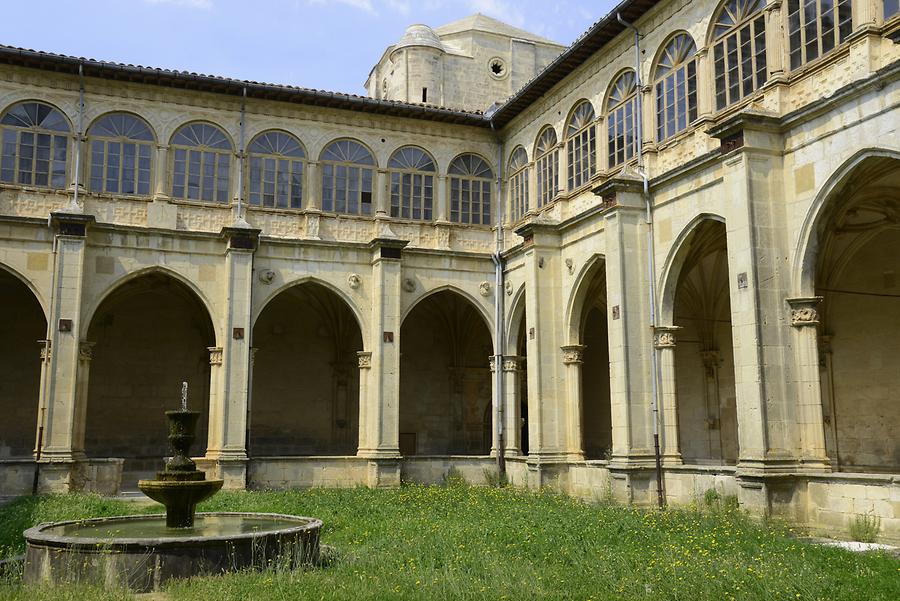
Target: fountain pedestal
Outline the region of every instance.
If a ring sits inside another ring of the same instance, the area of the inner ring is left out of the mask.
[[[169,421],[169,440],[172,456],[166,463],[164,470],[158,472],[156,480],[140,480],[137,485],[143,493],[166,507],[166,525],[170,528],[193,528],[196,505],[221,490],[224,480],[206,480],[204,472],[197,470],[195,462],[189,458],[189,450],[195,438],[196,426],[200,413],[183,409],[178,411],[166,411],[165,415]]]

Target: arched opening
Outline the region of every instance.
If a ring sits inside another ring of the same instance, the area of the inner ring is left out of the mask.
[[[848,471],[896,472],[900,467],[900,402],[896,392],[900,386],[900,227],[900,209],[896,200],[900,195],[900,160],[884,157],[872,157],[861,162],[832,193],[825,210],[818,222],[815,241],[818,247],[815,276],[815,295],[823,297],[819,313],[821,387],[827,452],[835,469]]]
[[[469,301],[452,291],[441,291],[419,302],[405,318],[401,327],[400,342],[400,448],[403,455],[487,455],[490,451],[490,427],[485,435],[485,409],[491,405],[491,379],[489,357],[493,351],[490,332],[481,315]]]
[[[518,364],[519,368],[515,375],[517,379],[516,390],[520,394],[518,399],[520,420],[520,448],[522,456],[527,456],[529,452],[529,423],[528,400],[528,373],[526,324],[525,315],[525,307],[523,302],[522,307],[522,316],[520,320],[516,340],[517,356],[520,357]]]
[[[725,223],[711,219],[704,219],[694,229],[679,252],[683,260],[675,289],[674,304],[674,324],[683,329],[678,333],[675,351],[675,365],[678,429],[681,456],[686,463],[735,465],[738,457],[738,440],[735,383],[726,237]]]
[[[357,452],[359,427],[359,373],[357,352],[363,350],[361,329],[352,311],[343,299],[321,284],[307,282],[284,290],[265,306],[254,325],[253,334],[254,351],[249,445],[248,452],[252,457],[273,456],[351,455]]]
[[[0,420],[0,459],[31,457],[35,444],[40,388],[41,364],[38,341],[46,337],[46,321],[42,307],[31,290],[21,280],[4,269],[0,268],[0,296],[3,300],[3,310],[0,314],[0,326],[4,334],[4,344],[0,345],[0,410],[3,416]]]
[[[103,300],[90,321],[87,340],[94,343],[90,368],[85,424],[84,451],[90,457],[117,457],[125,459],[123,482],[130,482],[161,468],[168,449],[166,420],[163,411],[179,408],[181,383],[188,382],[188,408],[202,413],[197,428],[197,438],[192,451],[195,456],[203,456],[207,445],[210,379],[210,347],[215,346],[215,334],[211,319],[203,303],[187,285],[166,273],[152,272],[128,281],[117,288]]]
[[[601,262],[594,268],[594,272],[583,285],[587,285],[580,317],[580,338],[583,348],[583,363],[581,367],[582,389],[582,447],[586,459],[607,459],[612,449],[612,432],[609,357],[605,265]]]

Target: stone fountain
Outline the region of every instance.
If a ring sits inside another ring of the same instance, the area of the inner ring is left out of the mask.
[[[220,491],[223,480],[208,480],[188,456],[200,414],[187,408],[187,383],[182,383],[182,409],[165,413],[169,423],[169,440],[172,456],[154,480],[140,480],[138,486],[145,494],[166,506],[166,515],[128,516],[40,524],[24,532],[27,545],[24,578],[26,582],[58,584],[81,582],[141,592],[154,591],[171,579],[250,569],[289,569],[318,563],[321,521],[313,518],[274,514],[217,512],[195,514],[196,505]]]

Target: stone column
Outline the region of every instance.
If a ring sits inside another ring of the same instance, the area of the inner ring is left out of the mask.
[[[568,190],[568,156],[566,149],[565,137],[567,125],[564,125],[561,138],[562,142],[558,146],[557,177],[557,196],[561,191],[564,192]]]
[[[681,464],[677,408],[677,384],[675,364],[676,332],[682,328],[675,326],[656,326],[655,347],[658,354],[658,363],[660,371],[659,396],[661,423],[660,427],[661,437],[661,450],[664,462],[670,464]]]
[[[822,301],[822,297],[800,297],[786,299],[790,309],[797,387],[797,424],[800,435],[800,460],[802,468],[814,471],[830,471],[830,463],[826,453],[817,334],[819,322],[817,306]]]
[[[209,414],[208,418],[210,438],[208,445],[207,455],[209,455],[209,449],[213,448],[212,438],[214,431],[213,424],[217,424],[224,423],[223,390],[222,391],[223,383],[222,371],[223,359],[223,347],[219,346],[206,347],[209,354],[210,374],[209,397]],[[216,428],[216,437],[221,436]]]
[[[765,36],[766,50],[766,58],[768,69],[768,80],[781,78],[789,65],[789,49],[784,42],[786,34],[782,13],[782,0],[775,0],[767,3],[764,9],[766,28]]]
[[[435,179],[435,200],[434,215],[436,223],[449,223],[450,208],[449,207],[449,177],[442,175],[438,175]]]
[[[390,203],[390,199],[387,188],[388,176],[386,169],[378,169],[376,175],[374,184],[375,188],[373,192],[373,207],[375,215],[389,217],[391,212]]]
[[[369,403],[367,402],[369,398],[369,391],[368,380],[372,364],[372,353],[367,351],[357,351],[359,375],[359,421],[358,425],[359,431],[358,452],[362,449],[368,448],[368,428],[369,418],[368,413]]]
[[[520,408],[521,398],[521,385],[519,375],[523,368],[524,358],[517,356],[506,356],[503,360],[503,370],[505,398],[504,419],[505,417],[504,429],[505,455],[508,457],[521,455],[521,412]]]
[[[699,82],[715,82],[715,77],[713,61],[709,59],[709,47],[703,47],[697,51],[696,55],[697,67],[697,79],[698,83],[697,90],[697,109],[698,119],[702,119],[711,115],[716,110],[715,101],[715,89],[714,85],[703,85]]]
[[[250,335],[253,256],[258,244],[259,230],[247,227],[227,227],[221,232],[227,241],[225,256],[226,281],[223,292],[226,296],[222,305],[227,309],[222,329],[221,352],[222,362],[217,385],[211,384],[210,390],[216,390],[219,394],[210,400],[209,442],[205,458],[216,461],[218,475],[226,480],[225,488],[244,488],[246,480],[246,441],[250,370]]]
[[[75,456],[84,456],[84,449],[86,422],[86,413],[88,398],[90,367],[94,348],[96,343],[82,340],[79,345],[79,356],[77,376],[76,405],[72,449]]]
[[[305,216],[306,220],[305,237],[312,240],[319,240],[319,225],[322,207],[321,200],[321,180],[319,176],[319,162],[311,161],[306,164],[306,195]]]
[[[498,448],[497,406],[503,401],[498,398],[497,381],[496,375],[497,371],[496,356],[492,355],[488,357],[491,382],[491,439],[490,456],[496,457]]]
[[[169,149],[168,145],[160,144],[157,147],[157,151],[155,167],[154,195],[154,199],[161,199],[166,200],[169,198],[167,186],[168,166],[168,153]]]
[[[372,253],[373,299],[371,327],[368,338],[371,344],[371,371],[368,375],[365,417],[365,446],[359,447],[358,456],[370,458],[368,484],[374,487],[399,485],[400,466],[399,439],[399,418],[401,295],[401,252],[408,242],[394,238],[390,239],[378,238],[369,243]]]
[[[584,459],[583,444],[583,398],[582,375],[583,355],[586,345],[567,345],[561,347],[563,364],[565,365],[566,389],[566,396],[568,401],[567,440],[567,449],[568,459],[572,461],[579,461]]]

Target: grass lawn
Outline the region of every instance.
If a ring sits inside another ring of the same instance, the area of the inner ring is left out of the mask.
[[[166,598],[202,601],[332,599],[525,599],[724,600],[900,600],[900,560],[883,554],[858,554],[796,542],[785,529],[759,526],[737,511],[656,511],[592,505],[554,494],[460,485],[429,487],[411,485],[389,490],[351,489],[318,489],[284,492],[221,493],[201,506],[201,510],[275,512],[319,517],[324,520],[323,543],[334,547],[335,560],[326,568],[290,573],[246,573],[178,582],[168,588]],[[41,521],[135,513],[155,512],[154,508],[92,496],[72,495],[20,499],[0,508],[0,556],[23,552],[22,530]],[[57,599],[113,599],[127,596],[88,589],[29,588],[10,581],[0,584],[0,599],[20,600]]]

